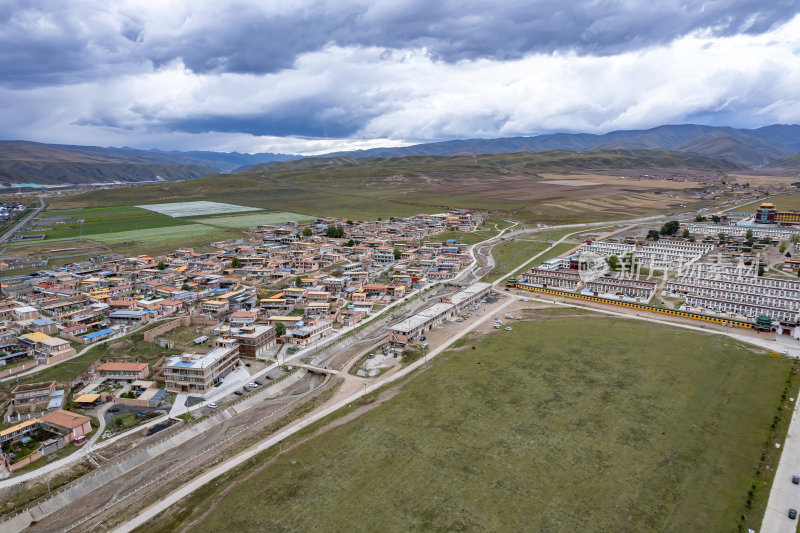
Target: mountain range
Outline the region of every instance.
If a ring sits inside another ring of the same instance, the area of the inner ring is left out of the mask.
[[[217,173],[227,173],[246,165],[296,159],[301,156],[267,153],[249,154],[202,151],[177,151],[139,150],[126,147],[118,148],[46,144],[26,141],[0,141],[0,183],[21,184],[63,185],[89,183],[134,182],[163,180],[168,181],[190,179]]]
[[[43,144],[25,141],[0,141],[0,182],[10,183],[65,184],[191,179],[211,174],[244,172],[254,167],[304,159],[291,165],[301,169],[305,165],[316,166],[320,158],[348,158],[352,159],[421,156],[440,157],[524,152],[537,153],[557,150],[578,153],[592,151],[594,161],[602,161],[602,151],[608,151],[610,165],[619,151],[634,150],[641,156],[646,156],[646,150],[659,151],[652,156],[662,157],[668,151],[670,160],[680,164],[682,160],[693,169],[703,160],[709,169],[745,169],[775,172],[800,172],[800,125],[774,125],[753,129],[682,124],[661,126],[645,130],[622,130],[601,134],[573,133],[557,133],[534,136],[487,139],[463,139],[396,147],[331,153],[307,158],[298,155],[265,153],[250,154],[203,151],[170,151]]]

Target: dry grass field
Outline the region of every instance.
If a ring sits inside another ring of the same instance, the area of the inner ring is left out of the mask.
[[[773,358],[725,338],[628,320],[546,310],[527,313],[533,321],[515,322],[513,331],[498,331],[477,342],[470,340],[433,361],[429,370],[405,383],[400,391],[361,416],[295,447],[295,438],[285,442],[279,459],[270,450],[200,489],[138,530],[154,533],[170,531],[323,531],[736,531],[759,527],[769,487],[762,486],[764,464],[774,464],[774,442],[782,441],[788,425],[779,417],[784,395],[796,397],[798,382],[793,361]]]

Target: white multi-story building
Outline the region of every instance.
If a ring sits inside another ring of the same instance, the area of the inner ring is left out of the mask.
[[[797,310],[790,310],[734,301],[720,299],[691,294],[686,295],[686,302],[687,306],[702,307],[720,312],[734,313],[754,318],[760,316],[766,316],[779,321],[792,323],[797,322],[798,316]]]
[[[519,278],[520,282],[540,287],[555,288],[562,288],[572,290],[576,289],[581,281],[580,275],[577,271],[561,270],[547,270],[534,268],[523,274]]]

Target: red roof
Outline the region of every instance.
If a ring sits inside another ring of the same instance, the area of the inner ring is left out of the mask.
[[[149,366],[144,363],[137,363],[133,362],[129,363],[123,362],[107,362],[99,366],[97,371],[118,372],[139,372],[147,368]]]
[[[48,413],[40,417],[40,420],[54,426],[66,429],[73,429],[91,421],[91,418],[86,416],[59,409]]]

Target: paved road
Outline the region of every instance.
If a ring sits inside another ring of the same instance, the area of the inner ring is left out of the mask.
[[[771,473],[774,477],[773,483],[761,527],[761,533],[795,533],[799,521],[788,518],[788,509],[793,508],[800,511],[800,485],[794,485],[791,481],[793,475],[800,475],[800,423],[800,412],[798,408],[799,403],[795,397],[795,405],[777,471]]]
[[[33,218],[39,214],[46,206],[43,198],[39,196],[40,206],[26,216],[18,223],[11,229],[0,237],[0,244],[1,244],[9,240],[13,235]]]

